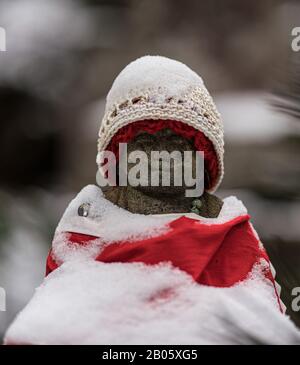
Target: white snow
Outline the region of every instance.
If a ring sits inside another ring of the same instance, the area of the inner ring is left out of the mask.
[[[104,242],[110,242],[122,240],[133,240],[154,237],[152,236],[160,234],[165,230],[164,223],[171,218],[165,218],[158,219],[152,216],[147,216],[140,214],[133,214],[128,211],[117,206],[105,199],[101,189],[94,185],[88,185],[73,199],[67,208],[57,228],[57,232],[64,232],[68,231],[99,236],[100,236]],[[88,203],[90,206],[88,217],[82,217],[78,215],[78,207],[84,203]]]
[[[269,344],[289,344],[300,343],[300,334],[290,320],[279,312],[272,285],[262,279],[260,267],[255,268],[247,281],[230,288],[215,288],[196,284],[188,275],[166,264],[147,266],[143,264],[108,264],[84,260],[80,262],[72,262],[66,263],[49,275],[37,290],[32,300],[16,319],[7,332],[4,343],[19,344],[234,344],[250,344],[255,342]]]
[[[118,207],[103,197],[103,194],[100,188],[94,185],[88,185],[73,199],[67,208],[57,228],[52,245],[53,254],[58,262],[64,262],[70,260],[79,260],[84,257],[95,258],[100,252],[104,244],[120,241],[131,241],[153,237],[162,234],[168,230],[167,222],[171,220],[170,217],[163,217],[159,218],[137,214],[133,214],[128,211]],[[69,243],[68,235],[66,232],[78,233],[91,235],[100,238],[89,242],[88,246],[77,245],[73,243]],[[84,203],[90,204],[89,213],[87,217],[78,216],[78,208]]]
[[[200,76],[199,76],[187,66],[181,62],[160,56],[144,56],[132,62],[124,68],[115,80],[107,97],[107,109],[110,109],[114,103],[118,103],[125,100],[127,96],[139,96],[141,92],[147,93],[150,89],[161,95],[162,101],[169,97],[179,97],[183,96],[189,87],[203,85],[203,82]],[[164,88],[158,88],[158,85],[164,85]]]

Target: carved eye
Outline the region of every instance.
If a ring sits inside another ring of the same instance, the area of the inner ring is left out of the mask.
[[[89,203],[83,203],[83,204],[79,206],[78,211],[78,215],[83,217],[87,217],[89,215],[90,205]]]

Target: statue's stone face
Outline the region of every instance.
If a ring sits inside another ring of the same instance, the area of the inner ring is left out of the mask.
[[[174,160],[171,158],[169,163],[165,163],[164,159],[160,159],[158,164],[159,170],[157,173],[159,176],[159,186],[139,186],[136,188],[146,193],[161,194],[182,194],[186,189],[183,176],[183,165],[185,169],[189,164],[189,167],[193,173],[193,177],[195,177],[196,161],[196,155],[194,147],[192,143],[183,137],[179,136],[169,129],[164,129],[154,134],[150,134],[143,132],[138,134],[127,146],[128,157],[132,151],[142,151],[146,153],[148,163],[148,175],[150,181],[150,173],[151,163],[153,169],[153,154],[151,157],[151,151],[157,151],[161,152],[166,151],[170,153],[177,151],[181,152],[183,164],[179,163],[174,164]],[[182,182],[181,186],[174,186],[175,175],[179,173],[179,169],[182,174]],[[164,173],[170,173],[170,186],[163,186],[162,178]],[[183,160],[183,151],[193,151],[192,158]],[[127,168],[128,174],[130,169],[136,165],[136,163],[128,163]]]
[[[194,197],[186,196],[186,191],[195,188],[195,186],[186,186],[184,177],[181,186],[174,186],[174,179],[176,176],[176,169],[174,170],[174,160],[169,159],[170,164],[157,163],[158,186],[136,186],[127,181],[127,185],[122,185],[105,188],[104,193],[107,199],[120,207],[137,214],[155,214],[184,213],[193,211],[195,201]],[[184,168],[188,167],[192,174],[192,178],[199,182],[198,178],[202,179],[201,173],[196,177],[196,169],[198,162],[196,158],[196,152],[192,142],[175,134],[172,130],[166,129],[153,134],[139,133],[127,146],[127,158],[129,157],[132,152],[139,151],[143,151],[146,157],[146,164],[145,168],[148,169],[148,176],[151,165],[151,157],[153,151],[173,153],[177,151],[183,155],[183,152],[190,151],[190,158],[186,159],[182,159]],[[223,203],[220,199],[204,191],[199,193],[196,200],[201,200],[200,206],[197,206],[198,214],[204,217],[214,218],[218,216]],[[140,169],[136,167],[140,164],[139,160],[129,164],[127,160],[127,164],[119,163],[119,167],[124,166],[128,174],[133,170],[137,173]],[[165,168],[170,175],[170,186],[163,186],[162,179]],[[180,170],[183,170],[181,162]]]

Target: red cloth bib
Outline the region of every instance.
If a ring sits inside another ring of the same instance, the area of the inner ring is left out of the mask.
[[[251,228],[248,215],[244,215],[222,224],[205,224],[200,221],[188,218],[184,216],[173,221],[169,224],[170,230],[164,234],[157,237],[131,242],[116,242],[106,246],[95,260],[108,263],[117,262],[129,263],[134,262],[140,262],[151,265],[163,262],[169,262],[174,266],[190,274],[198,283],[221,287],[229,287],[240,281],[245,279],[250,272],[254,264],[262,258],[269,261],[268,257],[265,251],[259,247],[259,243]],[[70,233],[69,242],[85,245],[96,237],[80,234]],[[47,262],[47,274],[58,266],[50,253]]]

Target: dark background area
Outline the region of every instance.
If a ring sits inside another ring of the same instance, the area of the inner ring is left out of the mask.
[[[5,288],[7,296],[7,312],[0,312],[0,338],[15,315],[27,302],[43,278],[46,257],[56,225],[69,200],[86,184],[95,183],[96,167],[96,143],[106,95],[115,77],[128,62],[146,54],[167,56],[184,62],[201,75],[214,98],[223,117],[225,128],[225,178],[217,194],[222,197],[233,194],[242,199],[248,208],[255,226],[267,249],[278,274],[277,278],[283,289],[282,296],[292,319],[300,326],[300,314],[291,310],[291,289],[300,285],[300,163],[300,122],[295,112],[293,117],[282,106],[286,99],[282,95],[293,101],[295,110],[300,107],[299,87],[300,81],[299,62],[300,54],[291,50],[291,28],[300,25],[300,4],[296,1],[267,0],[263,1],[132,0],[104,1],[38,0],[0,0],[0,26],[6,29],[7,51],[0,54],[0,287]]]

